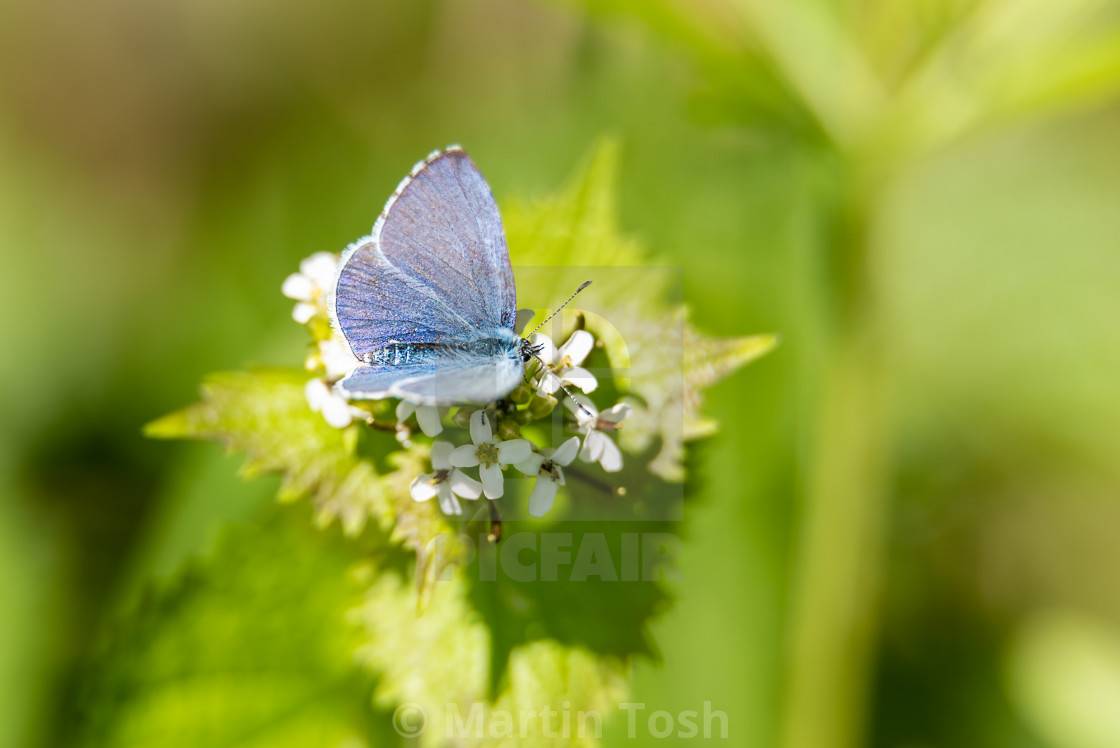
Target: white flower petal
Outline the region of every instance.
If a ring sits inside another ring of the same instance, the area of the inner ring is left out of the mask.
[[[304,275],[316,286],[324,291],[334,284],[338,270],[338,259],[332,252],[316,252],[301,262],[299,271]]]
[[[353,355],[342,340],[333,337],[319,343],[320,356],[326,370],[327,377],[331,379],[339,379],[350,373],[360,362]]]
[[[599,432],[591,431],[585,437],[579,455],[580,459],[586,462],[598,462],[603,452],[603,441],[608,438]]]
[[[475,445],[491,442],[493,441],[493,433],[490,424],[489,419],[484,410],[480,409],[471,414],[469,427],[472,440]]]
[[[395,411],[396,417],[398,421],[403,421],[406,419],[416,411],[417,405],[407,400],[401,400],[398,404]]]
[[[476,499],[480,496],[483,489],[482,483],[468,476],[458,469],[453,469],[450,474],[449,481],[452,491],[459,496],[463,498],[472,500]]]
[[[306,324],[318,311],[317,307],[312,304],[304,302],[299,302],[293,307],[292,316],[293,320],[300,324]]]
[[[530,344],[536,347],[541,347],[537,355],[547,363],[553,364],[558,362],[558,352],[555,345],[549,336],[539,333],[534,333],[530,338]]]
[[[608,436],[602,435],[603,439],[603,445],[599,459],[602,468],[607,472],[619,472],[622,468],[622,455],[618,446]]]
[[[424,405],[416,408],[416,416],[418,424],[422,432],[430,437],[438,436],[443,431],[439,409],[435,406]]]
[[[497,499],[502,497],[504,490],[503,475],[500,466],[492,464],[479,467],[479,471],[484,493],[488,499]]]
[[[282,294],[291,299],[299,301],[311,301],[314,289],[311,279],[300,273],[293,273],[286,278],[283,282],[281,290]]]
[[[462,515],[462,509],[460,504],[453,494],[449,483],[445,482],[440,484],[438,494],[440,507],[444,514],[449,515]]]
[[[317,378],[308,381],[305,386],[305,396],[310,407],[313,411],[320,412],[325,402],[332,398],[332,394],[326,383]]]
[[[559,390],[561,383],[560,378],[550,371],[544,369],[541,373],[537,388],[538,393],[542,395],[551,395]]]
[[[566,466],[570,464],[576,457],[579,450],[579,438],[573,436],[561,444],[552,454],[550,458],[556,465]]]
[[[456,448],[451,454],[449,460],[451,465],[462,468],[467,467],[473,467],[479,465],[479,459],[477,453],[477,447],[474,445],[464,445]]]
[[[435,470],[447,470],[451,469],[452,465],[450,460],[455,448],[451,443],[444,441],[435,441],[432,445],[430,453],[430,458],[432,465]]]
[[[427,501],[434,497],[437,493],[437,487],[431,483],[434,476],[433,472],[432,473],[422,474],[413,480],[410,485],[410,492],[414,500],[420,502]]]
[[[534,453],[524,460],[515,463],[516,468],[525,475],[530,477],[537,476],[539,472],[544,459],[543,455]]]
[[[558,360],[562,360],[567,355],[571,365],[577,366],[583,362],[592,350],[594,344],[594,340],[591,334],[585,330],[577,330],[572,335],[563,345],[559,350]]]
[[[527,459],[532,452],[532,445],[527,439],[513,439],[500,442],[497,444],[498,454],[498,460],[501,464],[506,465],[517,463]]]
[[[353,411],[347,402],[341,398],[332,395],[329,399],[323,402],[321,412],[328,424],[336,428],[344,428],[350,425],[353,419]]]
[[[541,477],[537,481],[529,497],[529,512],[532,516],[540,517],[547,513],[553,506],[557,490],[557,483],[547,477]]]
[[[613,406],[607,410],[599,414],[598,418],[603,421],[611,423],[616,423],[620,422],[630,415],[633,409],[629,403],[620,403]]]
[[[587,393],[594,391],[597,387],[598,382],[594,375],[584,368],[576,366],[568,368],[563,372],[563,379],[570,384]]]
[[[574,414],[580,427],[583,428],[594,421],[598,414],[597,410],[589,398],[580,393],[574,393],[572,397],[565,398],[564,403],[567,408]]]

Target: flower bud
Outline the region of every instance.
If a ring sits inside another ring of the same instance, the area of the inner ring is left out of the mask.
[[[469,429],[471,415],[478,409],[470,406],[461,406],[451,419],[459,427],[465,429]]]
[[[330,323],[325,314],[318,313],[308,321],[307,326],[313,337],[316,341],[328,340],[332,334]]]
[[[533,398],[529,405],[528,411],[534,419],[544,418],[550,414],[558,403],[558,400],[552,396],[548,396],[542,397],[538,395]]]
[[[532,399],[534,392],[533,387],[527,382],[523,382],[507,396],[512,402],[519,405],[523,405],[527,403]]]

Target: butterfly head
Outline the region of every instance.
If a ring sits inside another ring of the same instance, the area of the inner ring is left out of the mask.
[[[520,351],[523,363],[527,363],[534,358],[539,358],[539,355],[544,346],[543,344],[532,344],[529,339],[521,338]]]

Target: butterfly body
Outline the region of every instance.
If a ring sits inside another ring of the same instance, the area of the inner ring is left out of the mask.
[[[443,343],[416,343],[390,342],[365,354],[362,360],[364,363],[376,366],[403,366],[427,363],[435,363],[457,356],[492,358],[522,358],[521,351],[524,341],[511,330],[508,335],[488,336]],[[503,329],[498,332],[507,332]]]
[[[500,217],[490,190],[470,158],[456,145],[420,161],[393,193],[370,235],[351,245],[343,254],[338,278],[329,303],[332,322],[360,364],[335,386],[346,397],[360,399],[399,397],[425,404],[492,401],[507,394],[522,381],[528,344],[515,333],[516,291]]]

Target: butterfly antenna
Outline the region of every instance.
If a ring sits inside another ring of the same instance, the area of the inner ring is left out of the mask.
[[[571,296],[531,332],[525,337],[529,337],[550,321],[554,317],[559,313],[581,292],[593,282],[589,280],[582,283]]]
[[[559,313],[581,292],[593,282],[589,280],[581,284],[571,296],[531,332],[526,338],[530,337]],[[593,415],[586,407],[575,398],[571,392],[562,381],[557,381],[560,387],[572,401],[578,405],[580,410],[589,416]],[[532,354],[542,366],[542,372],[547,372],[548,368],[548,364],[535,353]]]
[[[580,402],[574,396],[564,383],[557,376],[557,382],[559,386],[573,402],[575,402],[579,409],[589,416],[594,415]],[[542,377],[548,370],[548,364],[536,353],[529,349],[530,355],[541,364]],[[531,381],[526,373],[525,378],[526,382]]]

